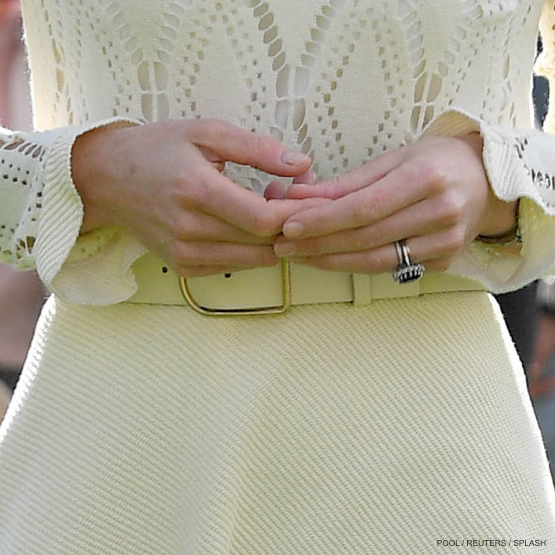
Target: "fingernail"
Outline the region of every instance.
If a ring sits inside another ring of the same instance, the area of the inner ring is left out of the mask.
[[[283,230],[284,235],[291,238],[300,236],[303,231],[303,227],[301,223],[293,221],[295,222],[289,222],[284,225]]]
[[[275,245],[274,250],[277,256],[282,257],[290,256],[296,253],[296,248],[294,244],[289,242],[280,243]]]
[[[310,158],[306,155],[298,152],[288,151],[284,151],[281,158],[284,163],[288,165],[295,165],[293,166],[301,165],[306,162]]]

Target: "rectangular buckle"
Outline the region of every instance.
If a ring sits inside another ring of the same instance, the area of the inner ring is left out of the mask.
[[[233,309],[216,309],[201,306],[194,298],[187,283],[187,279],[183,277],[179,278],[180,288],[184,298],[193,310],[200,314],[207,316],[239,316],[260,315],[281,314],[286,312],[291,307],[291,285],[290,264],[288,260],[282,258],[281,262],[282,278],[282,304],[278,306],[255,308]]]

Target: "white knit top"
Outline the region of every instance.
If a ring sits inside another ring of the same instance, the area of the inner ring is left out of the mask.
[[[452,272],[476,278],[496,292],[517,288],[555,268],[555,137],[534,127],[530,90],[540,24],[545,47],[537,70],[555,82],[555,2],[551,0],[150,0],[22,0],[30,64],[36,133],[0,130],[0,260],[21,269],[34,268],[56,295],[47,304],[15,400],[0,430],[0,555],[215,555],[386,554],[444,552],[437,540],[499,540],[495,547],[461,546],[457,553],[530,553],[513,540],[539,540],[533,553],[555,552],[555,497],[519,363],[495,306],[485,293],[435,294],[420,299],[381,301],[361,309],[331,305],[297,308],[285,317],[213,321],[175,307],[147,307],[123,303],[136,289],[130,266],[146,249],[123,229],[114,227],[79,236],[83,209],[71,178],[71,147],[78,135],[102,125],[139,124],[171,118],[217,117],[281,140],[288,146],[310,154],[318,179],[339,175],[427,133],[451,135],[480,130],[484,140],[484,160],[492,188],[500,199],[520,199],[521,257],[506,256],[502,248],[475,242],[453,264]],[[242,185],[260,191],[271,178],[261,172],[229,164],[225,171]],[[546,120],[546,130],[555,129],[554,103]]]
[[[524,244],[521,260],[498,257],[477,243],[461,256],[452,270],[478,278],[497,291],[516,288],[548,271],[555,254],[555,242],[547,238],[555,233],[555,185],[554,138],[534,129],[530,95],[538,25],[541,14],[546,48],[538,65],[539,71],[551,78],[555,54],[553,43],[555,12],[552,2],[504,2],[469,0],[453,2],[379,1],[227,2],[101,0],[93,4],[75,0],[24,0],[22,5],[31,67],[36,134],[3,131],[0,136],[1,198],[0,259],[23,269],[36,266],[44,281],[61,296],[76,302],[108,303],[123,300],[133,292],[133,276],[121,272],[122,258],[129,263],[144,250],[122,231],[111,230],[78,239],[83,208],[71,182],[69,152],[76,135],[119,117],[145,122],[170,118],[220,117],[239,125],[276,136],[290,146],[311,154],[318,178],[333,176],[421,136],[423,132],[453,134],[480,128],[485,142],[484,157],[492,188],[501,199],[521,198],[520,227]],[[91,298],[79,285],[84,274],[104,281],[104,293]],[[245,185],[260,189],[268,179],[254,171],[231,172]],[[546,123],[547,130],[555,125],[555,112],[551,110]],[[82,258],[95,256],[90,266]],[[72,251],[74,264],[66,260]]]

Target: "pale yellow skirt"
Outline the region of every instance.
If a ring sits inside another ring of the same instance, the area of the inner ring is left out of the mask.
[[[45,307],[29,359],[8,416],[0,429],[0,555],[369,555],[451,553],[523,554],[546,555],[555,553],[555,498],[542,443],[528,397],[522,370],[494,301],[485,292],[437,294],[414,299],[378,301],[363,309],[342,305],[299,306],[283,316],[213,319],[194,314],[189,309],[125,304],[106,308],[72,306],[52,298]],[[466,540],[499,540],[495,546],[475,547]],[[545,544],[532,548],[514,545],[516,540],[536,540]],[[463,547],[441,547],[440,541],[463,542]]]

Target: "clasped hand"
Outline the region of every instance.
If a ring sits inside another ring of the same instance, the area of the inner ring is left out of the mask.
[[[126,228],[181,276],[192,277],[276,264],[281,256],[323,269],[362,273],[389,272],[398,264],[393,242],[406,238],[415,262],[422,262],[428,270],[446,270],[456,255],[479,234],[500,235],[516,226],[516,205],[499,201],[491,192],[482,162],[480,135],[474,134],[458,138],[430,137],[382,156],[331,181],[316,183],[309,170],[311,161],[307,156],[289,151],[280,142],[220,121],[199,119],[158,123],[126,128],[104,127],[77,138],[72,154],[72,172],[85,209],[82,233],[108,224]],[[237,185],[221,173],[227,160],[251,166],[281,177],[293,177],[293,183],[287,190],[277,182],[269,184],[264,198]]]
[[[516,203],[506,203],[495,197],[489,185],[482,159],[482,139],[478,133],[461,137],[426,137],[413,144],[388,153],[334,180],[315,184],[294,184],[286,191],[275,182],[268,187],[265,197],[293,199],[324,198],[333,202],[297,212],[284,223],[283,236],[276,242],[275,251],[277,255],[322,269],[371,274],[392,271],[398,263],[394,242],[405,239],[414,262],[423,263],[428,271],[446,271],[456,257],[477,235],[502,236],[516,228]]]
[[[84,204],[83,233],[112,224],[125,228],[178,274],[187,277],[202,276],[277,264],[279,260],[274,251],[273,245],[286,220],[297,211],[330,202],[326,199],[269,200],[236,184],[222,173],[225,163],[230,161],[260,169],[280,177],[292,177],[302,181],[311,164],[307,156],[290,151],[278,141],[217,120],[198,119],[170,121],[131,127],[103,127],[85,134],[76,140],[72,153],[72,170],[74,182]]]

